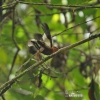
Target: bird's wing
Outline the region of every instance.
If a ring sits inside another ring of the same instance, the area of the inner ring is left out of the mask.
[[[46,50],[46,49],[50,49],[51,48],[47,45],[46,44],[46,43],[40,40],[36,42],[38,43],[38,44]]]
[[[42,38],[42,34],[38,33],[35,33],[34,36],[35,39],[38,40],[44,40]]]
[[[52,47],[52,40],[49,27],[48,26],[46,23],[42,23],[42,29],[44,30],[44,34],[43,37],[42,37],[44,42],[50,47]]]

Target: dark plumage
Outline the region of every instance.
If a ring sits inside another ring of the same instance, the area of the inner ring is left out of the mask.
[[[44,55],[49,55],[57,51],[59,49],[56,47],[52,46],[52,40],[49,28],[47,24],[46,23],[42,23],[44,24],[40,24],[42,25],[42,29],[43,29],[45,33],[42,35],[38,33],[34,35],[34,38],[36,39],[32,39],[28,41],[28,45],[29,51],[32,55],[33,54],[37,53],[37,57],[40,53],[46,54]]]

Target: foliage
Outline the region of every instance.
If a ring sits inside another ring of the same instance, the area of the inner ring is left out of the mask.
[[[34,33],[39,33],[43,34],[43,31],[41,27],[41,23],[47,23],[50,29],[53,40],[53,44],[59,48],[59,49],[70,45],[87,38],[95,34],[98,34],[100,30],[100,1],[98,0],[83,0],[85,1],[79,0],[5,0],[5,2],[0,3],[0,87],[7,81],[12,79],[24,71],[31,66],[38,62],[36,57],[29,54],[27,44],[28,40],[34,38]],[[1,96],[0,100],[39,100],[91,100],[91,90],[94,99],[99,100],[100,90],[100,61],[99,63],[100,57],[100,42],[99,37],[90,41],[86,42],[81,45],[79,45],[74,48],[69,49],[56,55],[47,61],[40,65],[34,68],[30,71],[25,74],[20,78]],[[42,54],[41,53],[42,59],[48,57]],[[94,84],[91,86],[90,84]]]

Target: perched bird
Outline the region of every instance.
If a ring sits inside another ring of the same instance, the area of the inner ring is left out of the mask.
[[[30,39],[28,42],[28,48],[30,53],[32,54],[36,54],[37,57],[39,57],[39,54],[42,53],[45,55],[49,55],[57,51],[59,49],[57,47],[53,46],[52,42],[52,38],[50,32],[50,30],[47,24],[46,23],[42,23],[44,24],[40,24],[42,25],[42,29],[44,30],[44,34],[43,35],[39,34],[39,33],[34,35],[34,39]]]

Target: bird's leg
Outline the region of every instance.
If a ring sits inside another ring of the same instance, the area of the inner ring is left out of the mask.
[[[45,49],[41,47],[37,52],[36,54],[37,60],[38,61],[42,60],[40,58],[40,53]]]

